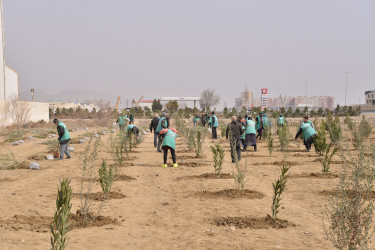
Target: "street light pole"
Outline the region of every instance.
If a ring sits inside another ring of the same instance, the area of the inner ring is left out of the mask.
[[[347,71],[342,72],[346,75],[346,79],[345,92],[345,106],[347,105],[347,101],[346,103],[347,97],[347,82],[348,74],[351,72]]]

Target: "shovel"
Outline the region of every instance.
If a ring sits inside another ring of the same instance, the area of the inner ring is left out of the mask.
[[[59,145],[58,145],[55,152],[53,156],[55,158],[59,158],[60,156],[59,149]]]

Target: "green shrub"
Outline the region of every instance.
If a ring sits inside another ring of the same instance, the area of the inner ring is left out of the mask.
[[[56,210],[54,216],[53,224],[50,225],[51,237],[51,250],[60,250],[65,249],[66,245],[66,235],[70,229],[69,219],[71,214],[71,210],[72,204],[70,203],[72,191],[70,184],[70,180],[64,179],[60,184],[60,189],[59,187],[56,202]]]
[[[273,196],[271,208],[272,216],[273,219],[276,219],[279,212],[279,208],[281,204],[281,196],[285,190],[286,186],[286,183],[289,176],[287,173],[290,167],[283,165],[283,166],[280,171],[280,175],[279,179],[276,180],[275,183],[272,183],[273,189]]]
[[[286,123],[284,126],[278,127],[278,132],[277,134],[280,142],[281,148],[282,151],[286,150],[289,144],[290,140],[289,138],[290,136],[289,126]]]
[[[343,170],[341,173],[340,180],[335,193],[331,198],[329,203],[326,207],[323,222],[324,230],[328,238],[337,249],[368,249],[368,244],[374,231],[373,226],[373,220],[374,200],[372,196],[373,183],[375,179],[375,170],[373,166],[375,162],[365,158],[365,148],[360,145],[360,153],[355,157],[351,156],[349,151],[342,155],[344,161]]]
[[[102,188],[103,193],[107,195],[108,194],[110,193],[113,182],[115,180],[116,170],[113,170],[116,168],[110,167],[108,169],[106,161],[103,158],[102,164],[98,171],[99,173],[99,181]]]
[[[9,154],[0,154],[0,170],[7,170],[16,169],[18,168],[20,163],[17,161],[13,153]]]
[[[222,171],[223,162],[225,154],[223,149],[220,144],[216,144],[216,145],[210,147],[213,154],[213,160],[215,173],[216,175],[220,175],[221,169]]]

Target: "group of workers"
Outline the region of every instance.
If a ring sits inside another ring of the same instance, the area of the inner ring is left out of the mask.
[[[231,118],[231,122],[228,124],[226,132],[226,140],[230,139],[231,159],[233,163],[241,160],[241,151],[245,152],[248,146],[253,146],[256,153],[257,149],[257,139],[261,140],[263,129],[271,129],[272,123],[265,113],[260,113],[255,118],[255,122],[250,115],[245,115],[245,118],[233,116]],[[178,166],[176,159],[176,145],[175,141],[178,136],[177,130],[170,128],[170,118],[168,112],[164,112],[160,119],[158,114],[151,120],[150,131],[154,133],[154,147],[157,148],[157,152],[163,152],[163,162],[162,167],[167,167],[167,161],[168,149],[171,153],[174,168]],[[54,119],[53,122],[57,127],[60,155],[59,160],[63,159],[65,154],[68,160],[71,156],[69,150],[70,135],[66,125],[57,119]],[[296,134],[295,139],[302,135],[307,152],[309,152],[313,143],[316,132],[313,124],[306,115],[300,125],[300,128]],[[217,134],[218,120],[213,111],[211,115],[203,114],[200,119],[198,115],[193,118],[194,126],[201,120],[201,125],[204,126],[207,124],[212,128],[212,138],[217,140]],[[127,123],[127,133],[133,133],[139,136],[139,129],[134,123],[134,117],[132,114],[128,117],[121,114],[117,120],[120,130],[124,130]],[[278,127],[284,126],[286,121],[281,112],[276,122]]]

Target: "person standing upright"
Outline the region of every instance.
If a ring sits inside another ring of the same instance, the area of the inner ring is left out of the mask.
[[[258,135],[257,134],[256,138],[257,140],[259,136],[259,140],[263,139],[262,138],[263,124],[262,112],[260,112],[256,118],[256,129],[258,133]]]
[[[257,151],[256,136],[256,132],[255,123],[252,119],[250,115],[247,119],[247,122],[245,132],[245,145],[244,150],[246,150],[247,146],[254,146],[254,150],[255,152]]]
[[[277,121],[277,126],[279,127],[283,127],[285,124],[285,119],[283,115],[281,114],[283,113],[280,113]]]
[[[154,117],[151,121],[150,128],[150,130],[151,134],[154,130],[154,148],[156,148],[158,144],[158,133],[156,131],[158,124],[160,119],[158,114],[156,113]]]
[[[125,128],[125,119],[123,115],[124,114],[120,114],[116,122],[117,124],[118,122],[119,128],[120,130],[124,130]]]
[[[130,124],[134,124],[134,116],[132,112],[129,116],[129,122]]]
[[[63,160],[64,156],[65,153],[68,159],[72,157],[71,156],[68,148],[69,144],[71,138],[68,130],[65,124],[58,120],[59,119],[54,119],[53,122],[57,127],[58,135],[58,140],[60,144],[59,150],[60,152],[60,158],[59,156],[58,160]]]
[[[213,110],[211,113],[211,117],[212,121],[211,119],[212,129],[212,133],[213,137],[211,138],[216,139],[217,139],[217,131],[218,123],[218,119],[215,114]]]
[[[229,141],[230,139],[231,155],[232,163],[234,163],[241,160],[241,136],[243,132],[242,124],[238,122],[236,116],[232,116],[231,121],[232,122],[227,126],[226,137],[227,141],[229,137]]]

